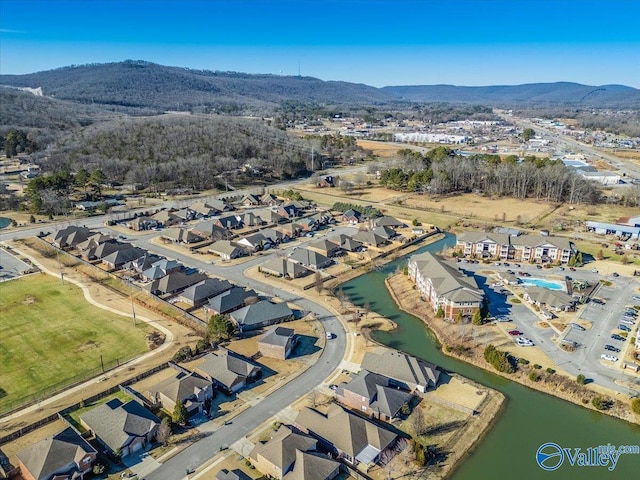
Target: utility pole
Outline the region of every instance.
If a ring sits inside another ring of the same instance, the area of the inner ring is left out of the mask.
[[[129,282],[130,284],[130,288],[131,296],[130,294],[131,300],[132,315],[133,321],[133,325],[135,328],[136,324],[136,317],[133,294],[133,282],[130,278]]]
[[[315,171],[314,164],[315,154],[314,147],[312,144],[311,151],[311,169],[313,173]]]
[[[64,285],[64,280],[62,268],[59,256],[59,249],[56,248],[57,259],[59,270],[61,281],[62,285]]]

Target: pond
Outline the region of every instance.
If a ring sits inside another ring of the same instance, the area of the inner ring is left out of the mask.
[[[361,276],[346,283],[342,287],[353,303],[361,306],[368,302],[372,309],[397,323],[398,329],[393,332],[376,332],[376,341],[440,365],[443,369],[455,372],[502,392],[507,398],[506,407],[488,434],[465,460],[451,478],[455,480],[535,479],[580,480],[624,479],[638,478],[640,469],[640,455],[622,455],[613,471],[601,466],[587,467],[571,466],[565,455],[563,465],[553,472],[543,471],[536,462],[536,453],[540,446],[548,442],[554,442],[564,448],[580,448],[583,453],[590,447],[602,445],[640,445],[640,427],[578,406],[552,396],[531,389],[443,354],[440,350],[435,337],[422,321],[397,309],[384,284],[384,279],[398,267],[406,265],[407,258],[389,264],[384,268]],[[444,239],[421,249],[417,253],[428,251],[438,252],[455,242],[455,236],[447,234]]]

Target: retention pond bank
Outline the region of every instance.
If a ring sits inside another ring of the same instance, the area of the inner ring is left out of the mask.
[[[589,448],[607,444],[617,446],[640,445],[640,427],[597,412],[585,409],[560,399],[531,389],[443,354],[439,349],[437,340],[421,320],[400,310],[385,287],[385,278],[399,266],[406,265],[407,259],[402,259],[343,284],[342,289],[354,304],[362,306],[367,302],[373,310],[395,322],[399,328],[392,332],[376,332],[375,339],[381,343],[419,357],[502,392],[508,399],[506,407],[490,432],[452,475],[453,480],[535,479],[582,480],[623,479],[635,478],[640,468],[640,455],[630,454],[620,456],[614,469],[610,471],[606,466],[580,466],[565,455],[561,466],[552,473],[541,469],[536,460],[536,453],[543,444],[552,442],[563,448],[570,448],[572,455],[578,447],[584,453]],[[447,234],[444,239],[416,252],[432,251],[437,252],[454,243],[455,237]]]

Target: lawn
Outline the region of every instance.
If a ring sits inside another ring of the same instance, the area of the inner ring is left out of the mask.
[[[93,306],[85,300],[80,288],[67,282],[63,286],[59,279],[43,274],[37,274],[15,280],[0,283],[0,387],[0,413],[31,399],[26,396],[40,395],[85,376],[101,373],[101,361],[105,367],[121,363],[147,351],[146,335],[149,328],[143,321],[134,327],[130,319]]]

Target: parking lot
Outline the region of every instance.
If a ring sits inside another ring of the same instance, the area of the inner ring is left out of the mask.
[[[3,248],[0,248],[0,282],[8,280],[19,276],[31,268],[30,266]]]
[[[490,314],[500,320],[509,320],[513,323],[505,323],[505,332],[518,329],[523,335],[511,335],[515,344],[518,338],[528,338],[560,367],[572,375],[582,374],[597,383],[626,393],[630,391],[615,382],[622,380],[635,385],[634,390],[640,393],[640,378],[625,374],[622,368],[624,354],[627,348],[634,350],[631,338],[636,336],[639,321],[630,315],[624,316],[627,308],[640,304],[640,295],[637,290],[640,284],[636,278],[625,276],[603,276],[587,267],[571,270],[557,267],[540,269],[530,264],[498,264],[467,263],[463,262],[458,264],[461,269],[475,273],[476,279],[490,301]],[[580,305],[570,322],[576,326],[569,325],[562,337],[567,343],[575,341],[576,349],[572,352],[566,351],[553,339],[559,337],[552,328],[540,328],[545,320],[542,315],[531,309],[522,298],[520,303],[508,302],[513,295],[509,288],[498,284],[497,274],[505,273],[510,269],[518,278],[539,278],[544,280],[561,281],[568,275],[574,280],[585,280],[595,283],[605,280],[594,292],[595,302],[591,301],[584,305]],[[627,332],[628,340],[613,340],[610,335],[620,335],[621,320],[633,321],[632,325],[624,323],[631,331]],[[602,358],[603,354],[615,357],[613,361]],[[612,349],[606,350],[605,345],[611,345]]]

